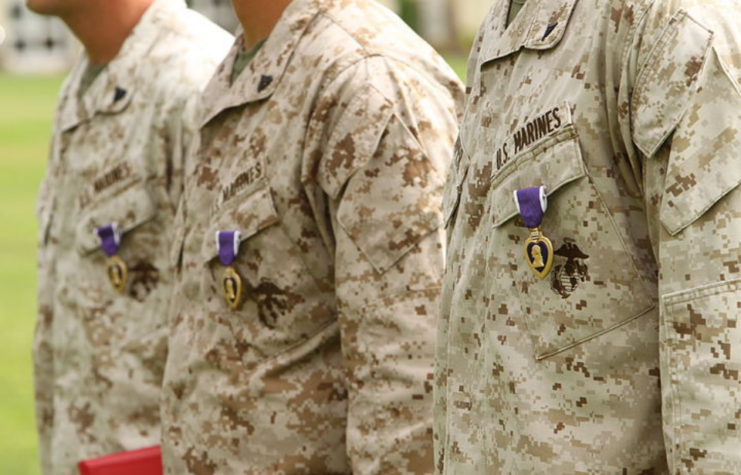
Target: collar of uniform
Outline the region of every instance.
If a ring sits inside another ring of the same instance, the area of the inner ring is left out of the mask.
[[[185,8],[184,0],[156,0],[149,8],[123,44],[118,55],[111,61],[95,80],[82,98],[77,98],[83,75],[89,63],[86,57],[79,62],[72,74],[62,114],[62,132],[71,129],[99,114],[117,114],[126,109],[135,93],[137,82],[136,72],[144,57],[151,51],[163,29],[163,25],[175,8]]]
[[[243,31],[240,26],[234,45],[203,93],[202,126],[209,122],[224,110],[248,103],[264,100],[274,93],[284,75],[292,56],[307,28],[315,17],[337,0],[293,0],[286,9],[265,43],[242,73],[238,76],[233,84],[230,83],[232,69],[243,40]]]
[[[493,10],[494,14],[490,24],[490,38],[483,47],[481,66],[491,61],[505,57],[522,49],[545,50],[552,48],[560,42],[566,30],[577,0],[528,0],[513,22],[507,27],[510,0],[499,0],[502,6]]]

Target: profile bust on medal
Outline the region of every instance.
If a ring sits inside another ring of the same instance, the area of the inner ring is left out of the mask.
[[[532,256],[531,258],[533,267],[538,268],[544,268],[545,266],[542,251],[540,246],[534,246],[530,248]]]

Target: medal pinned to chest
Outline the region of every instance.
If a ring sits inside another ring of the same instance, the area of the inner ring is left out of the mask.
[[[218,231],[215,237],[220,262],[224,268],[224,272],[221,282],[223,294],[226,302],[232,310],[236,310],[241,307],[243,292],[243,283],[241,277],[234,267],[234,263],[238,255],[241,238],[241,233],[238,231]]]
[[[117,292],[122,293],[125,291],[128,281],[128,267],[124,260],[119,256],[121,241],[121,236],[120,229],[116,222],[96,229],[96,233],[100,240],[101,248],[109,258],[107,269],[107,276],[112,286]]]
[[[551,271],[554,261],[553,245],[543,232],[541,226],[547,207],[546,187],[542,186],[514,191],[514,197],[517,208],[525,226],[530,229],[530,236],[524,244],[524,256],[527,264],[534,274],[541,279],[545,279]]]

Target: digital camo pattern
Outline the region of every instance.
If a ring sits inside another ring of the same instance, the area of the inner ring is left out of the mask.
[[[741,147],[741,7],[735,1],[654,0],[529,0],[513,24],[504,29],[509,2],[497,0],[483,26],[470,61],[470,88],[455,159],[443,198],[449,245],[439,334],[436,385],[436,462],[439,474],[741,474],[741,346],[739,342],[741,199],[738,151]],[[550,277],[540,281],[528,268],[521,251],[529,233],[517,215],[513,190],[546,185],[550,203],[541,229],[553,242],[556,258]]]
[[[39,198],[39,313],[34,346],[37,415],[43,475],[77,475],[77,462],[85,459],[159,443],[159,397],[167,350],[166,316],[173,276],[169,266],[170,236],[176,205],[182,190],[185,149],[197,128],[196,99],[231,44],[231,37],[177,0],[158,0],[146,13],[118,54],[79,101],[77,91],[87,63],[84,58],[71,74],[61,93],[47,174]],[[129,282],[124,294],[116,293],[107,277],[108,258],[101,249],[94,228],[117,222],[123,233],[119,255],[129,267]]]
[[[452,150],[464,90],[446,63],[395,16],[371,0],[294,0],[256,57],[230,88],[229,81],[238,42],[203,95],[204,114],[197,157],[187,173],[184,204],[178,217],[180,237],[171,257],[180,270],[171,315],[171,343],[165,378],[163,424],[165,470],[169,475],[316,474],[431,474],[433,470],[432,406],[434,346],[443,266],[442,189]],[[244,284],[242,308],[231,311],[223,292],[224,269],[217,256],[216,231],[241,231],[240,250],[234,266]]]

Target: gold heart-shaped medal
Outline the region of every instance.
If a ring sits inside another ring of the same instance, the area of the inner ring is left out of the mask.
[[[224,297],[227,303],[232,310],[236,310],[240,308],[242,300],[242,295],[243,289],[242,280],[240,276],[233,267],[229,266],[225,270],[224,276],[222,280],[222,284],[224,293]]]
[[[531,229],[531,237],[525,242],[524,249],[525,258],[528,265],[535,275],[542,279],[546,278],[552,269],[554,261],[554,253],[551,241],[541,232],[539,228]]]
[[[109,262],[107,270],[108,276],[112,286],[117,292],[122,293],[125,291],[128,280],[128,268],[125,262],[117,255],[113,255],[109,258]]]

